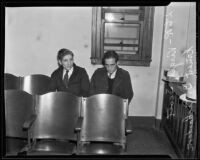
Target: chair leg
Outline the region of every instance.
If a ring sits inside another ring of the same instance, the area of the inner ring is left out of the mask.
[[[28,143],[26,146],[19,151],[17,155],[22,156],[26,155],[30,148],[30,145]]]
[[[26,156],[27,152],[25,151],[22,151],[18,152],[17,156]]]
[[[74,147],[73,152],[72,150],[72,155],[77,155],[78,150],[77,147]]]
[[[77,143],[76,154],[79,154],[80,152],[80,142],[78,140]]]
[[[123,148],[126,153],[127,151],[127,144],[124,144]]]
[[[80,132],[78,132],[77,135],[77,145],[75,153],[76,151],[76,154],[78,154],[80,153]]]

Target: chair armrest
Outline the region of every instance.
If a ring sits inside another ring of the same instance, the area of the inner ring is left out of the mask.
[[[129,134],[133,133],[132,132],[132,125],[130,117],[129,119],[128,117],[125,121],[125,127],[126,135]]]
[[[28,145],[27,145],[20,150],[17,155],[21,156],[22,155],[26,155],[27,153],[30,149],[29,143]]]
[[[80,132],[82,127],[83,119],[83,117],[79,117],[76,124],[75,130],[76,132]]]
[[[37,117],[36,114],[31,115],[25,122],[24,121],[23,128],[24,130],[28,130],[32,125],[36,118]]]

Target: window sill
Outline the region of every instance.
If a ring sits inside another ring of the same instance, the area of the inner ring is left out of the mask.
[[[151,60],[119,60],[118,63],[119,65],[126,66],[141,66],[148,67],[150,66],[150,62],[153,60],[149,59]],[[91,64],[96,65],[102,64],[102,60],[99,58],[91,58]]]

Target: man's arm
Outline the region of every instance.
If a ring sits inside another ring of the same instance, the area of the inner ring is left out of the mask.
[[[85,69],[83,69],[81,79],[81,95],[84,97],[88,97],[89,94],[89,90],[90,86],[89,77]]]
[[[51,76],[50,86],[49,87],[50,91],[52,91],[52,92],[57,90],[56,83],[56,77],[55,73],[52,73]]]
[[[125,94],[128,99],[128,103],[130,103],[133,97],[134,93],[133,92],[131,80],[129,73],[128,71],[127,74],[127,75],[125,79],[125,84],[124,82],[125,86]]]
[[[95,71],[92,76],[91,78],[90,85],[90,95],[94,95],[95,93],[96,88],[95,85],[95,81],[96,77],[95,79],[96,75],[96,71]]]

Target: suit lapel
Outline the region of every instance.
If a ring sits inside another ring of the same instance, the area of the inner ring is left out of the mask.
[[[105,87],[106,93],[107,91],[109,86],[108,85],[108,80],[107,71],[105,67],[104,67],[102,79],[101,78],[102,82],[100,83],[103,83]]]
[[[63,85],[65,86],[63,79],[63,69],[62,65],[59,69],[59,81],[62,82]]]
[[[74,67],[72,74],[69,79],[68,83],[70,83],[75,79],[77,74],[78,74],[78,69],[76,65],[74,64],[73,68]],[[65,87],[65,85],[63,81],[63,68],[62,65],[59,69],[59,79],[62,83]]]
[[[72,74],[69,79],[69,83],[73,82],[75,79],[78,73],[78,68],[74,63],[73,66],[74,68]]]
[[[113,85],[112,94],[115,90],[120,84],[123,78],[122,75],[121,69],[119,68],[118,67],[115,79]]]

